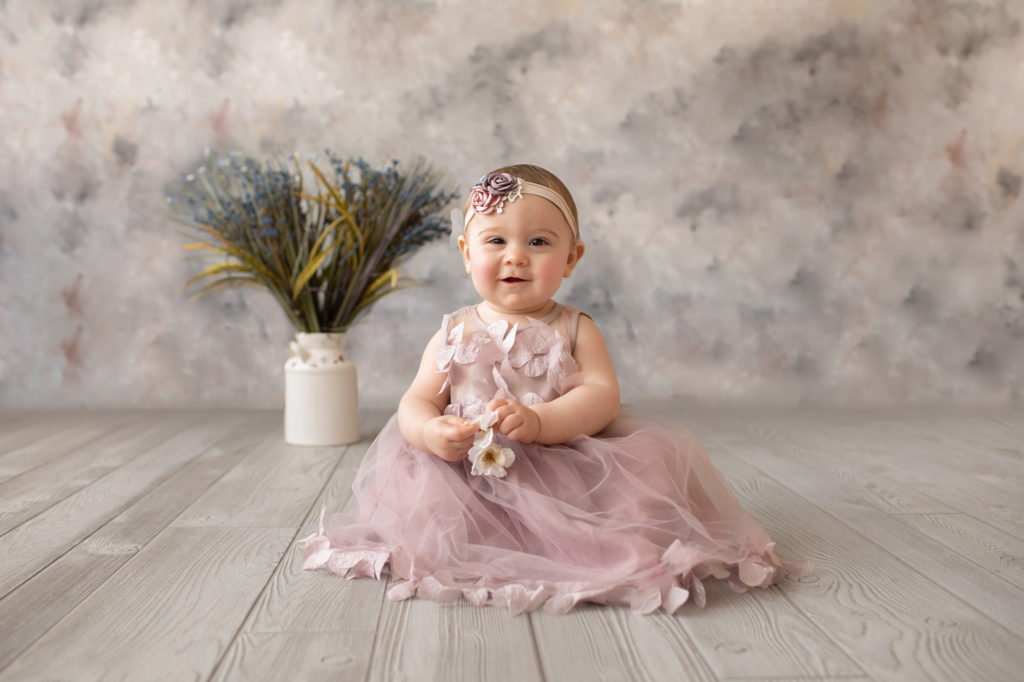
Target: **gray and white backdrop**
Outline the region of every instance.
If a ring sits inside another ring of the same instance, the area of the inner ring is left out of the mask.
[[[558,173],[575,192],[588,252],[559,297],[592,313],[607,337],[628,400],[680,395],[704,404],[1011,404],[1024,393],[1024,138],[1024,3],[1013,0],[703,0],[608,2],[525,0],[509,3],[343,0],[0,0],[0,406],[280,406],[289,324],[268,296],[253,290],[188,301],[180,287],[200,266],[183,252],[164,197],[202,161],[204,147],[253,153],[335,151],[379,161],[424,155],[464,191],[484,171],[509,162],[536,162]],[[444,312],[475,299],[452,247],[437,243],[419,253],[406,268],[425,285],[387,298],[349,337],[364,405],[393,406],[417,367],[419,353]]]

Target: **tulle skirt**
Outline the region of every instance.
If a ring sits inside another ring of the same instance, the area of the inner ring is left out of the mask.
[[[663,608],[671,614],[689,599],[703,607],[706,600],[702,581],[710,577],[727,580],[735,591],[769,586],[781,578],[784,569],[767,534],[743,509],[693,434],[621,416],[603,433],[552,446],[505,441],[517,457],[504,478],[472,475],[468,459],[451,464],[407,444],[393,416],[369,449],[353,483],[353,495],[340,514],[321,515],[318,533],[302,540],[306,569],[322,568],[348,578],[371,576],[379,579],[387,568],[393,582],[387,594],[394,601],[415,596],[448,603],[463,597],[475,605],[498,605],[517,613],[540,608],[562,614],[581,601],[627,605],[644,614]],[[800,572],[799,564],[787,564],[786,569]]]

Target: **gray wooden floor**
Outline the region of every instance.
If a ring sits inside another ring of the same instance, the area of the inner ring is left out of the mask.
[[[313,531],[321,503],[337,509],[344,501],[367,442],[346,448],[297,448],[283,444],[279,412],[183,412],[0,413],[0,680],[432,680],[832,680],[1024,680],[1024,416],[1002,413],[933,412],[901,413],[742,413],[680,411],[674,415],[697,432],[749,511],[767,527],[783,556],[805,556],[817,563],[814,574],[742,596],[711,584],[706,610],[687,603],[676,615],[638,616],[626,609],[589,606],[560,617],[541,613],[511,617],[506,611],[420,601],[388,602],[383,583],[302,571],[295,541]],[[365,431],[372,433],[386,415],[369,415]]]

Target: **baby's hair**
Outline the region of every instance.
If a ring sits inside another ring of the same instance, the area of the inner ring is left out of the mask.
[[[524,181],[542,185],[553,190],[562,196],[569,208],[578,227],[579,221],[577,207],[569,190],[566,186],[556,175],[541,167],[530,164],[515,164],[496,169],[492,173],[507,173]],[[469,212],[470,206],[470,198],[466,199],[464,206],[464,212]]]

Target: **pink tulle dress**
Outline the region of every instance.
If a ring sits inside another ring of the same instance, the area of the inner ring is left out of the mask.
[[[472,474],[469,460],[450,463],[406,443],[393,416],[367,451],[353,484],[353,496],[340,514],[321,515],[318,533],[302,540],[306,569],[325,569],[348,578],[381,575],[387,566],[392,582],[386,596],[395,601],[415,596],[448,603],[463,597],[475,605],[499,605],[517,613],[540,608],[562,614],[580,602],[627,605],[642,613],[676,610],[689,599],[703,607],[706,595],[701,581],[711,577],[727,580],[736,591],[772,585],[782,576],[782,565],[767,534],[742,508],[696,438],[689,433],[621,416],[602,433],[557,445],[524,444],[499,437],[516,455],[504,478]],[[493,397],[513,397],[528,405],[552,399],[571,389],[580,379],[572,353],[579,311],[561,304],[545,319],[511,329],[504,321],[487,325],[470,306],[443,318],[444,345],[437,359],[438,371],[446,373],[452,401],[445,412],[474,419]]]

